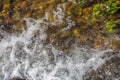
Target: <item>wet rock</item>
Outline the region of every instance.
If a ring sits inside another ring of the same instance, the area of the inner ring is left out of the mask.
[[[26,29],[27,29],[27,27],[24,20],[22,20],[19,22],[14,26],[12,28],[10,31],[13,32],[21,32]]]
[[[2,11],[3,5],[0,1],[0,11]]]
[[[120,40],[112,40],[112,46],[115,52],[119,52],[120,50]]]
[[[20,6],[21,8],[25,8],[28,7],[28,2],[27,1],[23,1]]]
[[[66,30],[68,31],[64,31],[62,35],[62,37],[67,37],[68,38],[72,36],[70,35],[72,35],[70,30]]]
[[[96,38],[94,44],[94,48],[97,49],[101,49],[104,45],[105,42],[103,41],[105,41],[104,38],[100,37],[102,38]]]
[[[109,60],[105,62],[102,66],[99,67],[95,70],[90,71],[92,72],[87,72],[85,76],[84,74],[84,79],[82,80],[119,80],[120,78],[120,58],[116,56],[113,57]]]
[[[78,38],[80,34],[79,33],[79,29],[75,28],[74,30],[73,28],[73,33],[76,38]]]
[[[90,26],[84,25],[82,26],[80,26],[80,30],[84,31],[90,28]]]
[[[1,25],[3,21],[1,16],[0,18],[0,25]]]
[[[83,14],[87,15],[91,13],[92,11],[92,7],[88,7],[83,9]]]
[[[17,78],[13,78],[11,79],[9,80],[25,80],[27,79]]]

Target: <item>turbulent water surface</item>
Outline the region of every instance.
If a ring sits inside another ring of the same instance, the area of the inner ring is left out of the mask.
[[[112,50],[101,51],[97,51],[90,48],[86,46],[79,46],[79,47],[75,45],[73,47],[74,49],[69,52],[71,53],[65,53],[62,51],[57,50],[51,43],[45,45],[44,42],[48,36],[47,35],[45,32],[47,29],[48,25],[54,25],[58,23],[62,23],[62,18],[64,17],[64,13],[60,12],[55,12],[56,16],[58,16],[58,20],[57,21],[52,23],[49,23],[45,20],[47,19],[47,15],[43,18],[38,20],[30,19],[32,18],[25,19],[28,29],[23,31],[21,34],[13,33],[10,34],[6,33],[3,31],[0,32],[1,36],[3,36],[0,41],[0,80],[9,80],[13,78],[14,77],[18,77],[30,80],[80,80],[84,79],[82,78],[85,73],[86,72],[92,70],[90,69],[95,69],[99,66],[105,62],[105,60],[109,59],[109,57],[102,57],[104,56],[106,52],[110,51]],[[67,18],[68,24],[63,30],[63,31],[67,29],[67,30],[71,28],[71,27],[76,24]],[[38,33],[37,37],[35,37],[35,34]],[[60,9],[57,10],[61,11]],[[57,13],[62,13],[60,14]],[[42,26],[41,24],[42,22]]]

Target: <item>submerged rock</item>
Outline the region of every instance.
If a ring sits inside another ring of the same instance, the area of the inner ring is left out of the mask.
[[[120,50],[120,40],[113,40],[112,42],[112,46],[115,52],[119,52]]]
[[[113,57],[109,60],[105,62],[102,66],[98,67],[97,70],[92,70],[91,72],[87,72],[85,76],[84,74],[84,80],[119,80],[120,78],[120,57],[116,56]]]

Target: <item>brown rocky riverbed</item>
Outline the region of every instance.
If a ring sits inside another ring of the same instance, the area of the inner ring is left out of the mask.
[[[65,52],[69,52],[73,45],[86,45],[90,47],[91,48],[100,50],[113,49],[113,53],[118,54],[119,54],[120,50],[120,1],[118,0],[97,0],[99,1],[91,0],[42,0],[0,0],[0,31],[6,32],[8,34],[16,33],[20,34],[22,31],[27,29],[27,27],[26,23],[24,19],[27,18],[39,19],[43,19],[46,15],[47,13],[48,19],[45,19],[45,22],[48,23],[46,31],[48,37],[47,38],[45,42],[44,40],[44,44],[48,44],[50,43],[54,45],[59,50],[61,50]],[[95,72],[94,70],[89,73],[87,73],[88,77],[83,78],[86,80],[114,80],[111,78],[119,78],[119,57],[114,57],[98,68]],[[39,35],[39,31],[37,34],[37,31],[33,38],[35,38]],[[18,79],[15,78],[11,80],[21,80],[23,79]],[[0,32],[0,39],[2,39],[2,35]],[[104,71],[109,71],[109,74],[108,74]],[[39,24],[41,25],[45,25],[44,22],[43,24]],[[102,79],[101,77],[102,74]]]
[[[61,8],[64,16],[63,17],[64,22],[54,25],[56,26],[51,25],[47,26],[49,27],[47,31],[46,31],[49,37],[46,42],[47,43],[51,42],[50,41],[50,39],[54,39],[53,44],[57,45],[55,44],[59,43],[58,44],[61,49],[63,45],[64,48],[68,48],[68,46],[63,44],[65,43],[63,42],[67,42],[71,45],[75,43],[79,44],[88,45],[92,47],[92,48],[99,49],[112,48],[116,50],[118,53],[120,47],[119,46],[120,42],[119,44],[119,21],[120,23],[119,17],[120,19],[119,11],[120,1],[118,0],[114,1],[114,0],[103,1],[105,0],[96,1],[90,0],[84,1],[71,0],[73,1],[61,0],[47,0],[43,1],[39,0],[21,0],[23,1],[15,0],[0,0],[0,23],[1,27],[3,30],[11,33],[16,32],[20,32],[24,29],[28,29],[27,28],[23,19],[24,18],[29,18],[40,19],[44,17],[46,12],[47,13],[48,13],[48,22],[52,23],[58,20],[57,16],[55,17],[54,11],[57,11],[57,7]],[[70,20],[74,21],[74,23],[69,30],[61,31],[68,25],[68,21],[64,19],[67,18],[69,17]],[[109,8],[109,5],[115,5],[112,7],[110,7],[110,9],[107,13],[106,5]],[[116,41],[116,37],[115,37],[112,36],[118,36]],[[109,27],[107,31],[106,27]],[[113,27],[115,27],[115,31],[114,29]],[[111,3],[113,2],[114,4]],[[51,28],[54,27],[56,28]]]

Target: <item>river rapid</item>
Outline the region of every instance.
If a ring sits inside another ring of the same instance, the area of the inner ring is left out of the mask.
[[[24,19],[26,23],[27,27],[28,28],[21,33],[15,33],[17,32],[12,33],[8,33],[4,31],[1,30],[0,35],[2,36],[0,42],[0,80],[9,80],[15,77],[24,78],[22,79],[31,80],[83,80],[83,76],[86,72],[90,72],[92,69],[96,70],[97,68],[98,67],[104,63],[105,61],[110,59],[110,56],[106,56],[106,54],[104,53],[111,52],[113,51],[108,49],[109,50],[100,51],[92,49],[86,46],[82,46],[73,45],[73,49],[70,50],[69,53],[59,50],[53,45],[52,44],[52,39],[50,43],[46,44],[44,44],[44,41],[50,36],[47,36],[46,31],[47,30],[49,25],[55,25],[58,23],[62,23],[63,21],[64,13],[62,13],[61,9],[58,8],[58,12],[53,13],[58,17],[58,20],[56,22],[52,22],[52,23],[47,22],[48,16],[46,12],[46,15],[41,19],[37,19],[37,20],[30,18],[26,18]],[[75,25],[74,21],[72,21],[68,18],[65,19],[68,21],[68,25],[62,30],[68,30],[74,25]],[[38,33],[38,34],[35,38],[36,33]]]

